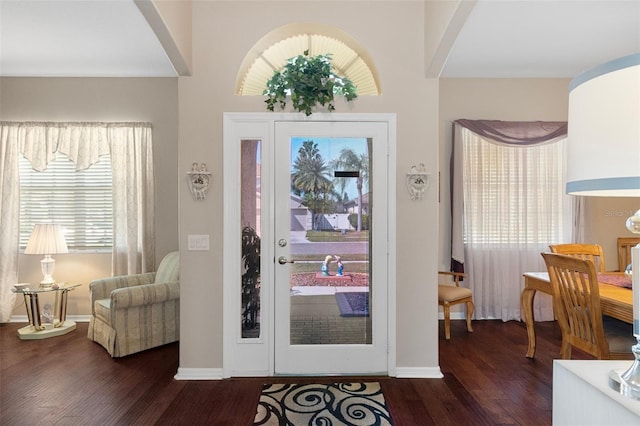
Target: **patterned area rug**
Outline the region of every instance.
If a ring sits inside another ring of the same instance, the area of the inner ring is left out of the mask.
[[[307,426],[320,425],[326,426],[349,425],[357,426],[366,425],[394,425],[385,403],[381,388],[378,382],[362,383],[306,384],[265,384],[260,397],[256,414],[253,425],[300,426]]]
[[[335,294],[337,303],[340,310],[340,315],[343,317],[352,317],[369,316],[369,292],[339,292]]]

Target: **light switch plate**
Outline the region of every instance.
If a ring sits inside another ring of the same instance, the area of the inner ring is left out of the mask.
[[[207,234],[205,235],[188,235],[188,251],[209,251],[209,235]]]

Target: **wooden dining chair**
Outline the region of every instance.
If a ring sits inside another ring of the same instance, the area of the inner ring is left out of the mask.
[[[592,261],[567,255],[551,253],[542,253],[549,275],[553,290],[553,297],[554,309],[562,334],[561,358],[570,360],[572,347],[576,348],[592,355],[598,359],[634,359],[631,348],[636,342],[633,336],[632,325],[609,317],[604,318],[601,312],[599,288],[596,270]]]
[[[618,271],[624,272],[629,264],[631,263],[631,248],[636,246],[636,245],[640,244],[640,237],[618,237],[617,240],[618,262]]]
[[[466,276],[464,273],[456,272],[439,271],[438,275],[448,277],[452,284],[438,284],[438,304],[443,307],[443,312],[445,328],[445,339],[450,340],[450,307],[457,304],[466,303],[466,319],[468,332],[473,332],[471,320],[474,310],[473,295],[470,289],[460,286],[460,279]]]
[[[605,261],[603,249],[599,244],[557,244],[548,246],[552,253],[558,253],[593,261],[597,271],[602,273],[605,272]]]

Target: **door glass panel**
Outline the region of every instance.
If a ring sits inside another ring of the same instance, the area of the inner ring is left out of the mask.
[[[260,227],[261,205],[261,187],[260,183],[261,169],[261,140],[242,140],[241,147],[241,244],[242,250],[241,277],[241,322],[242,338],[260,338],[260,330],[261,277],[260,273],[261,261],[261,231]]]
[[[294,137],[290,140],[291,187],[290,200],[290,256],[293,262],[290,266],[290,345],[372,344],[372,308],[373,282],[371,272],[371,231],[369,226],[373,208],[370,182],[371,170],[371,140],[364,138],[340,138]]]

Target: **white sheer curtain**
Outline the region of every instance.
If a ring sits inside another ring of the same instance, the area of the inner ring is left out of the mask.
[[[539,125],[543,123],[508,123],[513,129],[506,129],[498,124],[498,130],[504,131],[500,142],[473,132],[457,121],[454,125],[453,206],[452,253],[453,262],[463,266],[467,276],[465,284],[474,292],[475,317],[485,319],[521,320],[520,296],[523,285],[522,273],[530,271],[545,271],[545,265],[539,253],[548,250],[548,244],[567,241],[571,234],[571,197],[565,195],[565,143],[566,127],[553,131],[540,131],[548,137],[529,138],[519,143],[516,137],[502,137],[520,126],[524,128]],[[535,297],[534,312],[536,320],[554,320],[551,298],[545,295]]]
[[[154,177],[151,127],[147,126],[133,126],[112,126],[109,130],[109,141],[111,152],[114,206],[112,273],[116,275],[131,274],[155,270],[154,193]]]
[[[152,141],[152,132],[150,123],[62,123],[40,122],[0,122],[1,161],[0,206],[0,322],[9,321],[15,297],[11,290],[17,279],[17,262],[19,250],[19,183],[18,162],[20,153],[30,161],[35,170],[45,170],[57,151],[66,155],[76,164],[76,170],[82,170],[97,162],[101,155],[111,155],[114,184],[114,239],[112,269],[114,275],[146,272],[154,270],[155,246],[153,209],[155,204]]]
[[[18,131],[16,127],[0,125],[0,322],[9,322],[16,296],[11,290],[11,286],[17,282],[19,231],[18,221],[19,215],[19,186],[18,163],[19,148],[17,135]]]

